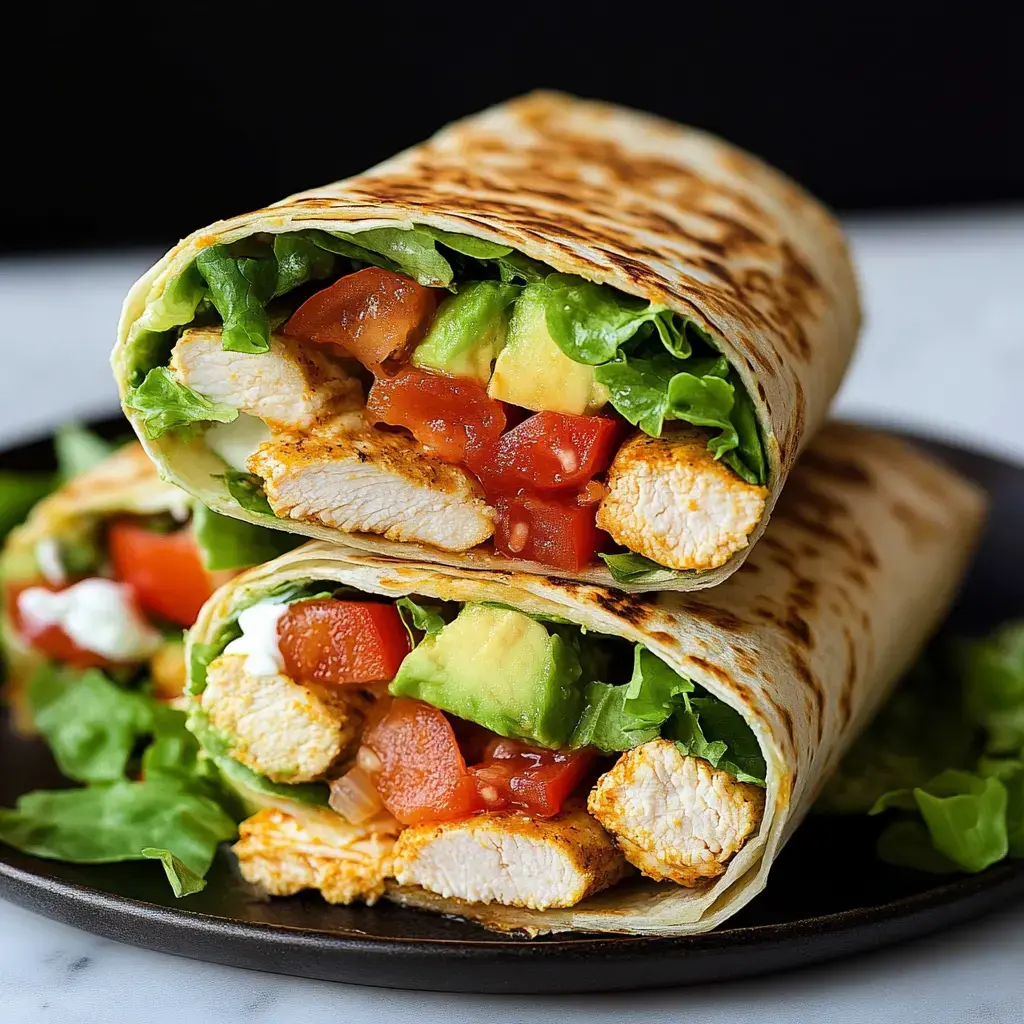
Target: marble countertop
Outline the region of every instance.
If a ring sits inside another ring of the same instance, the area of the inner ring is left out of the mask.
[[[992,1024],[1017,1024],[1024,1004],[1024,904],[924,940],[837,963],[750,981],[647,993],[517,998],[395,992],[287,978],[190,961],[104,940],[0,902],[0,1020],[118,1024],[167,1019],[179,1024],[213,1021],[271,1024],[382,1021],[413,1015],[421,1024],[498,1019],[618,1021],[631,1014],[654,1022],[688,1019],[702,1024],[805,1021],[852,1022],[898,1020],[903,1024],[986,1021]],[[867,328],[857,357],[837,402],[840,414],[911,427],[1024,460],[1024,210],[850,221],[865,293]],[[106,361],[122,296],[157,254],[133,253],[0,261],[0,447],[45,430],[57,420],[101,415],[117,407]]]

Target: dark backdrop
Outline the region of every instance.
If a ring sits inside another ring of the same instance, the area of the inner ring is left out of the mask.
[[[8,31],[1,67],[8,150],[0,162],[2,247],[7,250],[168,243],[206,222],[357,171],[422,138],[446,121],[539,84],[614,99],[706,127],[763,154],[841,210],[989,202],[1024,199],[1024,18],[1005,4],[817,3],[802,11],[786,3],[654,5],[622,0],[613,5],[491,2],[440,6],[370,3],[238,5],[171,3],[126,5],[129,16],[102,15],[93,5],[20,7],[17,30]]]

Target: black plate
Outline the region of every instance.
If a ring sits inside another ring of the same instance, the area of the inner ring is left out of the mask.
[[[277,900],[262,899],[237,876],[229,852],[221,850],[204,893],[175,901],[154,863],[97,867],[75,866],[36,859],[0,845],[0,896],[24,907],[103,936],[193,958],[292,975],[390,987],[452,991],[529,993],[605,990],[676,985],[741,977],[819,962],[914,937],[964,921],[1024,895],[1024,862],[1000,864],[977,876],[945,880],[884,866],[873,855],[876,825],[869,820],[810,819],[802,826],[775,866],[768,889],[718,931],[685,939],[650,939],[580,936],[529,941],[501,938],[468,923],[384,904],[373,907],[331,907],[312,894]],[[984,541],[953,615],[958,629],[981,629],[1024,611],[1024,577],[1005,569],[1024,560],[1024,470],[985,456],[931,442],[927,446],[986,486],[994,504]],[[16,739],[0,721],[0,805],[11,805],[22,792],[61,783],[43,746]],[[0,468],[40,468],[53,464],[47,441],[0,453]],[[123,420],[104,423],[107,434],[123,433]]]

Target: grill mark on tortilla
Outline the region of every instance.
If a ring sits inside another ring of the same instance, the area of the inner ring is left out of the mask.
[[[732,633],[742,632],[750,624],[732,612],[690,597],[680,602],[686,612],[724,631]]]
[[[843,631],[847,656],[847,669],[840,693],[839,704],[843,727],[849,722],[852,716],[852,696],[857,678],[857,654],[854,639],[848,627],[844,626]]]
[[[863,467],[853,460],[825,454],[821,451],[809,450],[802,457],[803,466],[816,476],[824,476],[861,486],[874,487],[874,481]]]
[[[915,511],[912,507],[901,501],[896,501],[891,506],[893,515],[906,529],[912,543],[916,545],[924,545],[942,537],[944,532],[943,528],[931,520]]]

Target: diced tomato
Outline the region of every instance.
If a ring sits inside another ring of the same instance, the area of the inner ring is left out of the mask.
[[[472,465],[489,451],[505,428],[506,418],[503,405],[489,397],[483,387],[475,381],[447,377],[410,368],[393,377],[377,379],[368,394],[367,411],[376,421],[407,428],[429,450],[445,461]]]
[[[287,675],[297,680],[329,684],[368,684],[389,681],[394,678],[403,659],[412,647],[408,635],[395,606],[383,603],[321,599],[291,603],[278,622],[278,642]]]
[[[375,784],[386,808],[400,823],[408,825],[466,817],[484,809],[474,777],[470,775],[450,724],[442,712],[421,702],[397,697],[391,703],[387,713],[364,737],[363,743],[375,753],[380,762],[379,768],[373,773]]]
[[[578,490],[610,465],[621,436],[620,424],[615,420],[599,416],[580,416],[541,411],[501,435],[491,458],[478,471],[487,494],[514,494],[523,489],[536,492],[561,492]]]
[[[79,668],[102,667],[110,664],[109,660],[94,652],[82,649],[57,625],[41,627],[23,618],[18,603],[18,597],[25,590],[38,587],[55,593],[67,588],[39,580],[7,586],[5,594],[5,603],[15,632],[25,643],[54,661]]]
[[[200,609],[215,589],[213,580],[203,565],[192,532],[187,528],[164,534],[155,532],[132,520],[117,520],[108,527],[108,543],[115,576],[131,588],[140,607],[145,611],[184,627],[193,626]]]
[[[519,809],[536,816],[549,817],[559,813],[563,804],[586,775],[593,762],[591,751],[561,752],[531,747],[515,741],[501,738],[491,744],[483,761],[470,769],[487,810]]]
[[[304,302],[286,323],[284,333],[288,336],[336,346],[376,372],[387,360],[399,357],[421,339],[436,308],[435,290],[420,285],[410,278],[377,267],[370,267],[342,277]]]
[[[496,502],[497,517],[494,541],[496,549],[507,556],[531,560],[560,569],[577,571],[588,565],[606,541],[607,535],[596,527],[596,506],[579,503],[575,498],[552,498],[526,493],[501,497]]]

